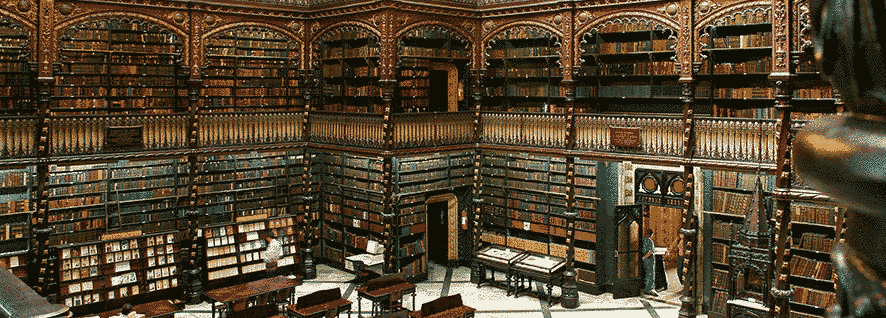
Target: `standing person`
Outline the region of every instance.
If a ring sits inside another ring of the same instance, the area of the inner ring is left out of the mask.
[[[283,253],[282,248],[282,243],[277,238],[275,233],[269,230],[266,230],[261,233],[266,243],[266,249],[264,253],[264,260],[266,263],[266,277],[270,278],[271,277],[277,276],[277,261],[281,258]]]
[[[647,228],[645,231],[646,236],[643,237],[642,242],[643,263],[645,271],[645,284],[644,293],[648,295],[659,296],[659,295],[655,290],[655,282],[654,259],[653,255],[654,251],[654,244],[653,237],[655,232],[651,229]]]
[[[685,255],[685,247],[684,236],[681,231],[678,235],[678,237],[668,250],[670,254],[672,250],[676,251],[677,257],[677,269],[678,279],[681,285],[685,284],[684,283],[684,272],[683,274]]]

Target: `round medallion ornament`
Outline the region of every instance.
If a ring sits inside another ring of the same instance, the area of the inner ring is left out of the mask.
[[[18,11],[23,12],[28,12],[31,8],[31,3],[26,0],[21,0],[17,3],[17,7]]]
[[[474,24],[469,21],[467,21],[462,24],[463,28],[468,31],[473,31],[474,27]]]
[[[671,190],[675,193],[682,193],[686,190],[684,181],[678,179],[673,182],[671,186]]]
[[[704,14],[706,14],[710,12],[711,8],[711,3],[707,1],[701,2],[698,6],[699,13]]]
[[[676,4],[670,4],[666,9],[666,13],[671,16],[673,16],[677,14],[678,10],[678,5]]]
[[[173,20],[177,23],[181,24],[181,23],[185,22],[186,18],[184,14],[180,12],[177,12],[173,14]]]
[[[483,24],[484,31],[488,32],[495,28],[495,23],[491,21],[488,21]]]
[[[656,190],[657,184],[656,180],[651,176],[647,176],[643,181],[643,190],[647,192],[652,192]]]
[[[582,12],[578,14],[577,18],[577,22],[580,24],[584,24],[590,21],[590,14],[587,12]]]
[[[563,17],[560,15],[556,15],[552,20],[553,24],[559,26],[563,21]]]
[[[211,26],[215,24],[216,22],[216,17],[212,15],[207,15],[206,17],[205,15],[204,21],[207,25]]]
[[[64,16],[67,16],[73,13],[74,9],[72,5],[68,3],[64,3],[59,6],[59,13]]]

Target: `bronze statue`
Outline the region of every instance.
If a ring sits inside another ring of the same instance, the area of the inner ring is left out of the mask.
[[[820,191],[848,207],[846,240],[837,247],[833,254],[835,270],[838,275],[837,303],[828,310],[828,317],[886,317],[886,231],[886,124],[886,61],[879,37],[886,34],[886,0],[810,0],[810,15],[814,40],[815,58],[823,75],[831,80],[849,112],[840,115],[821,119],[812,123],[799,135],[794,148],[794,165],[801,176]]]

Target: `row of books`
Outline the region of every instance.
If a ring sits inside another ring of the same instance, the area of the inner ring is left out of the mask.
[[[363,40],[373,38],[373,36],[368,32],[364,30],[343,30],[339,29],[334,32],[329,33],[321,39],[323,41],[327,41],[350,40]]]
[[[425,239],[418,239],[417,241],[410,243],[402,244],[400,251],[400,257],[405,257],[426,252]]]
[[[325,157],[327,164],[344,165],[356,168],[366,169],[370,169],[378,171],[382,171],[382,160],[379,158],[372,158],[358,157],[343,155],[331,155]]]
[[[182,53],[182,48],[178,45],[135,44],[125,43],[112,43],[105,48],[113,51],[126,52],[143,53],[166,54]],[[73,48],[77,48],[77,44],[84,43],[92,43],[90,42],[76,42]],[[101,50],[100,45],[99,47],[94,49]],[[70,48],[70,43],[67,47]]]
[[[729,292],[722,290],[715,290],[713,298],[711,311],[717,313],[725,315],[727,312],[727,302],[729,299]]]
[[[519,84],[510,84],[502,86],[492,87],[486,87],[486,95],[489,96],[524,97],[561,97],[565,96],[559,85],[543,83],[523,83]]]
[[[717,63],[713,64],[711,71],[714,74],[734,74],[757,73],[764,73],[769,74],[772,70],[772,63],[771,56],[767,56],[757,60],[753,60],[737,63]],[[707,59],[703,61],[702,69],[707,70],[708,66],[711,62]]]
[[[723,264],[729,264],[729,257],[731,246],[725,244],[713,242],[712,245],[712,254],[713,262]]]
[[[433,182],[421,184],[417,184],[409,186],[399,186],[400,191],[407,193],[420,192],[445,189],[457,186],[471,184],[470,178],[456,179],[454,178],[449,180],[440,180]]]
[[[466,59],[470,58],[470,50],[460,50],[441,48],[411,47],[413,46],[401,46],[400,51],[400,55],[403,57],[418,57],[439,58],[443,58]]]
[[[420,78],[428,77],[430,72],[427,70],[405,69],[401,69],[400,72],[400,76],[403,77],[422,77]],[[402,87],[402,83],[406,81],[400,81]],[[427,85],[422,85],[425,86]]]
[[[328,225],[324,225],[323,232],[323,237],[324,239],[336,242],[342,242],[344,236],[344,232],[340,230],[333,228],[332,227]]]
[[[325,85],[323,88],[323,93],[329,96],[335,97],[344,96],[378,97],[382,96],[381,95],[381,87],[376,85],[372,85],[362,86],[357,87],[346,85]]]
[[[610,98],[632,97],[633,98],[674,98],[679,97],[683,94],[680,86],[676,85],[610,85],[606,86],[601,86],[597,87],[597,97]],[[595,96],[586,96],[590,98]]]
[[[402,97],[426,98],[430,96],[430,88],[400,88],[399,92],[399,96]]]
[[[794,286],[795,293],[792,301],[798,303],[804,304],[821,308],[827,308],[834,304],[837,295],[834,292],[822,291],[799,286]]]
[[[297,42],[274,41],[241,39],[229,39],[231,38],[224,39],[219,38],[215,39],[212,39],[210,43],[211,48],[221,47],[242,48],[264,49],[279,50],[298,50],[299,46]]]
[[[440,179],[444,179],[448,177],[446,170],[440,170],[436,171],[433,171],[421,173],[407,174],[399,174],[399,182],[404,183],[427,181]]]
[[[740,87],[738,88],[718,88],[713,90],[712,95],[713,98],[748,99],[770,99],[774,98],[775,92],[774,88],[770,87]]]
[[[48,207],[51,209],[59,209],[87,205],[99,204],[104,201],[102,195],[86,195],[88,196],[76,197],[69,198],[58,200],[50,200],[48,203]]]
[[[29,42],[29,40],[25,38],[0,38],[0,46],[4,49],[20,49],[26,46]]]
[[[711,283],[714,288],[726,290],[728,287],[729,271],[724,270],[714,269],[712,270]]]
[[[0,241],[22,238],[30,235],[27,223],[8,223],[6,224],[0,225]],[[0,267],[3,267],[1,263]]]
[[[559,47],[548,46],[544,47],[511,48],[505,49],[491,49],[486,52],[489,59],[521,58],[530,57],[543,57],[559,55]]]
[[[344,64],[325,64],[321,66],[322,73],[324,77],[375,77],[379,76],[380,67],[370,66],[363,66],[355,67]]]
[[[580,221],[575,221],[575,227],[577,230],[581,230],[589,232],[596,232],[597,230],[596,226],[596,222]]]
[[[829,86],[817,86],[819,87],[807,88],[799,88],[794,90],[793,94],[793,98],[816,99],[823,98],[827,99],[834,98],[833,93],[833,89]]]
[[[24,75],[4,75],[0,74],[0,85],[8,85],[25,86],[30,88],[30,76]],[[0,68],[2,68],[8,72],[14,72],[19,70],[14,68],[15,67],[9,68],[14,64],[8,63],[4,64],[0,63]]]
[[[753,34],[739,35],[735,35],[723,37],[715,37],[711,39],[713,48],[731,48],[729,49],[742,48],[769,47],[772,46],[772,33],[767,31]]]
[[[364,46],[359,48],[346,49],[341,47],[333,48],[326,49],[321,52],[321,58],[327,59],[346,58],[377,58],[379,55],[379,46]]]
[[[419,78],[417,79],[409,79],[403,80],[399,82],[399,87],[400,85],[401,89],[408,88],[430,88],[430,80],[426,78]]]
[[[556,67],[546,67],[542,66],[540,67],[523,67],[519,68],[515,67],[499,67],[501,68],[492,67],[487,70],[486,75],[490,77],[506,77],[517,78],[524,77],[522,78],[533,77],[557,77],[562,76],[562,72],[560,68]]]
[[[791,275],[801,276],[821,280],[831,281],[833,278],[833,264],[828,261],[820,261],[814,260],[800,256],[795,255],[791,257],[790,266]]]
[[[417,275],[422,274],[428,272],[425,270],[426,266],[426,262],[427,256],[426,254],[417,258],[417,259],[406,265],[401,267],[400,272],[405,273],[409,275]]]
[[[627,75],[676,75],[676,63],[672,61],[636,61],[638,62],[620,63],[602,63],[598,65],[582,66],[582,72],[584,76],[604,76]]]
[[[799,62],[796,66],[796,72],[799,73],[818,73],[819,69],[815,62],[811,59],[803,59],[799,61]]]
[[[0,72],[28,72],[28,67],[24,62],[18,63],[20,62],[12,62],[8,61],[4,63],[0,63]],[[16,77],[14,82],[13,80],[7,81],[11,84],[23,85],[27,83],[23,81]],[[3,84],[8,80],[5,80],[6,76],[2,76],[4,77]]]
[[[629,42],[606,42],[597,44],[597,43],[589,45],[587,49],[587,54],[616,54],[642,52],[651,52],[672,51],[675,44],[674,40],[666,39],[656,39],[658,40],[653,40]]]
[[[755,174],[732,171],[712,170],[712,178],[713,186],[717,188],[723,188],[743,190],[754,190],[756,185],[757,175]],[[764,189],[768,188],[772,178],[765,176],[760,176]]]
[[[54,222],[85,219],[103,216],[106,214],[104,207],[94,207],[96,208],[91,208],[79,210],[65,211],[50,211],[47,216],[47,222]]]
[[[797,248],[818,251],[826,253],[830,253],[833,247],[834,239],[825,234],[806,232],[801,235],[799,242],[795,242],[793,247]]]
[[[744,225],[740,223],[736,223],[719,221],[714,220],[712,224],[712,237],[716,238],[728,240],[736,240],[738,232]]]
[[[747,209],[753,196],[750,194],[731,192],[718,190],[714,190],[713,195],[712,210],[715,212],[730,214],[738,216],[743,216]]]
[[[332,247],[328,245],[325,246],[325,251],[324,256],[331,261],[338,263],[344,263],[344,254],[342,250],[337,248]]]
[[[173,75],[178,65],[111,65],[108,69],[110,74],[135,75]],[[95,71],[98,73],[103,73],[100,71]],[[88,64],[83,66],[89,66]],[[74,67],[72,67],[73,72]]]
[[[818,206],[814,205],[792,202],[791,205],[792,221],[801,222],[812,223],[831,226],[835,225],[835,212],[833,207]]]
[[[179,39],[175,34],[167,33],[128,33],[114,32],[112,33],[108,32],[104,34],[106,35],[99,38],[89,38],[95,40],[108,39],[111,41],[123,41],[146,42],[158,43],[179,44]],[[103,32],[94,32],[90,37],[101,34]],[[93,33],[83,30],[81,34],[86,33]]]

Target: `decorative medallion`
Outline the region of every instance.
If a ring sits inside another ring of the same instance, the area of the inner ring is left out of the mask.
[[[647,192],[652,192],[656,190],[657,186],[657,182],[653,176],[649,175],[647,175],[642,182],[643,190]]]
[[[294,21],[290,23],[289,26],[292,30],[299,34],[303,33],[304,25],[302,22],[298,21]]]
[[[582,25],[589,22],[593,16],[593,15],[585,11],[578,14],[576,20],[580,26],[581,25]]]
[[[383,15],[375,15],[371,20],[372,23],[375,27],[380,28],[384,23],[385,16]]]
[[[213,26],[217,21],[216,22],[216,17],[213,15],[206,15],[204,18],[204,22],[209,26]]]
[[[313,34],[316,34],[321,28],[321,26],[319,22],[315,21],[311,27],[311,30]]]
[[[462,26],[465,30],[469,31],[469,32],[474,30],[474,24],[470,21],[465,21],[462,25]]]
[[[74,10],[74,6],[69,3],[64,3],[59,6],[59,13],[64,16],[69,16]]]
[[[493,30],[496,26],[494,22],[490,21],[486,21],[483,25],[484,32],[489,32]]]
[[[707,1],[704,1],[699,4],[698,3],[697,9],[700,14],[704,15],[710,13],[712,3],[711,5],[711,3]]]
[[[671,191],[678,194],[686,191],[685,182],[681,179],[675,179],[671,185]]]
[[[679,6],[676,4],[671,4],[667,6],[666,11],[667,14],[672,17],[676,15],[678,12]]]
[[[558,14],[551,19],[551,23],[555,26],[559,28],[563,27],[562,26],[561,24],[562,24],[564,20],[562,15]]]
[[[29,1],[25,0],[20,0],[17,4],[17,10],[22,13],[30,11],[31,7],[31,5]]]
[[[397,22],[398,26],[403,26],[407,24],[409,20],[409,17],[404,15],[403,16],[399,16],[397,19]]]
[[[181,24],[185,22],[187,17],[186,16],[184,13],[180,12],[176,12],[172,14],[171,15],[171,19],[175,22],[179,24]]]

